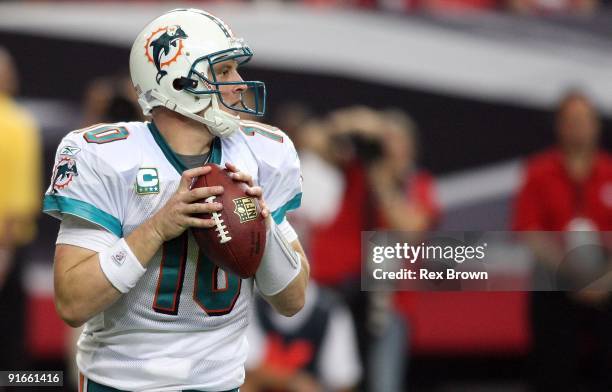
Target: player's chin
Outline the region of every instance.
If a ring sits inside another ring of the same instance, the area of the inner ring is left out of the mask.
[[[229,113],[235,116],[236,116],[240,117],[240,113],[242,113],[238,111],[233,109],[228,109]]]
[[[240,112],[236,110],[232,109],[232,107],[237,107],[238,104],[239,106],[239,102],[237,102],[232,105],[224,105],[220,107],[223,111],[234,116],[236,116],[240,117]]]

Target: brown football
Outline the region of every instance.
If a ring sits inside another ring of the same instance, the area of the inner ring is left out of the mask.
[[[201,218],[215,220],[216,227],[204,229],[198,228],[191,228],[200,249],[217,265],[238,275],[242,278],[248,278],[254,276],[262,257],[266,242],[266,231],[265,222],[257,199],[246,194],[247,184],[231,179],[229,171],[215,164],[205,164],[211,167],[211,172],[196,179],[190,188],[217,186],[221,185],[225,189],[221,196],[213,196],[198,202],[220,202],[224,209],[217,213],[195,215]]]

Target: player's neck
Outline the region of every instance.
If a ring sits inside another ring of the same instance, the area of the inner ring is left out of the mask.
[[[181,155],[199,155],[207,153],[210,149],[214,137],[207,129],[204,125],[195,121],[168,110],[156,111],[153,116],[155,124],[167,143],[174,152]]]

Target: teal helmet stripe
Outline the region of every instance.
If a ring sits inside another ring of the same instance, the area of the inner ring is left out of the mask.
[[[220,28],[223,32],[227,38],[234,38],[228,29],[228,28],[226,24],[218,18],[204,11],[196,9],[176,9],[177,12],[184,11],[197,13],[206,17],[215,22]]]
[[[203,15],[207,17],[216,23],[221,29],[226,36],[228,38],[232,38],[232,35],[227,28],[224,22],[212,15],[207,13],[203,13]]]

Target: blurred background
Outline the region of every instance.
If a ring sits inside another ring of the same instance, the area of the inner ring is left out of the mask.
[[[612,373],[612,309],[608,298],[580,298],[558,293],[562,303],[543,303],[526,292],[364,293],[359,288],[360,231],[373,229],[420,230],[570,230],[578,217],[588,220],[590,230],[609,230],[612,202],[612,162],[605,152],[612,144],[612,9],[609,0],[376,0],[214,1],[175,3],[160,1],[52,1],[0,1],[0,137],[1,161],[0,232],[5,234],[0,242],[0,369],[53,369],[70,371],[74,334],[56,315],[53,303],[52,261],[58,222],[39,213],[42,190],[48,186],[56,146],[66,132],[98,122],[140,119],[127,69],[130,45],[144,24],[167,10],[183,6],[202,8],[223,19],[254,48],[255,58],[241,71],[244,79],[265,81],[269,96],[266,121],[288,132],[298,149],[303,167],[304,189],[303,206],[291,219],[308,253],[316,286],[309,293],[311,306],[295,326],[268,314],[264,303],[257,303],[251,332],[253,349],[245,391],[287,390],[304,391],[452,391],[611,390],[607,373]],[[547,195],[547,180],[566,177],[568,181],[552,184]],[[549,207],[558,198],[570,201]]]

